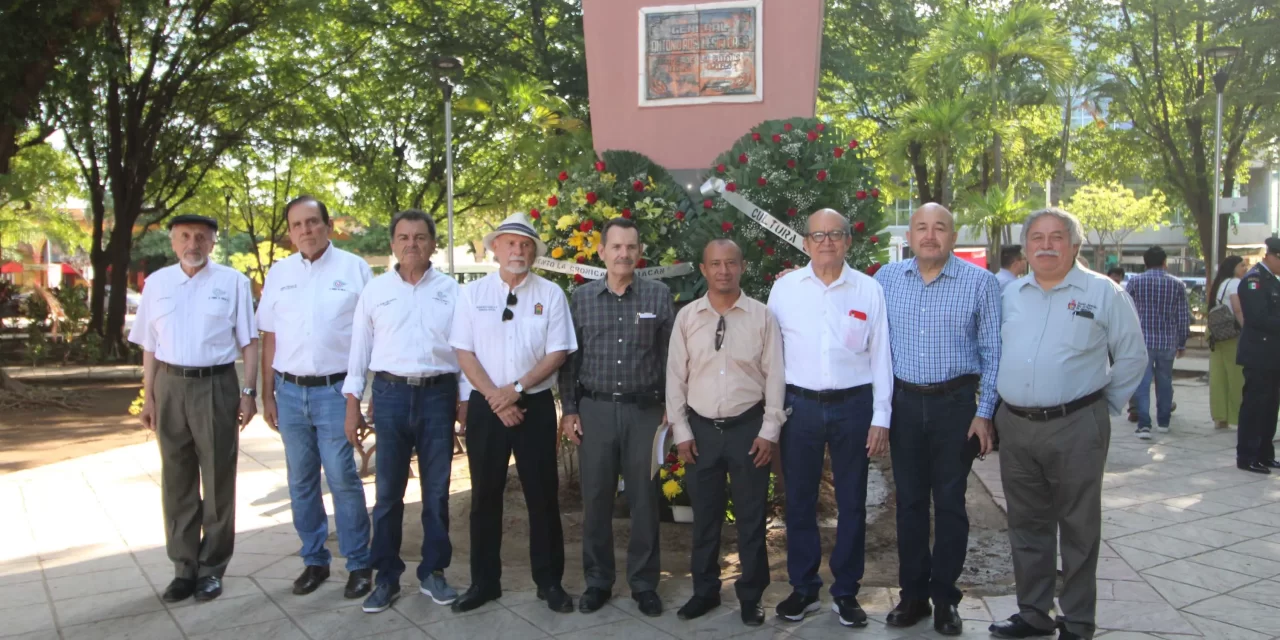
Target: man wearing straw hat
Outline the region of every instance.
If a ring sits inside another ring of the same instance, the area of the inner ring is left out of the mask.
[[[534,260],[548,251],[524,214],[513,214],[482,240],[486,249],[493,253],[501,269],[463,288],[456,307],[450,343],[467,378],[474,388],[464,430],[472,485],[470,525],[472,586],[452,605],[455,612],[471,611],[500,596],[503,493],[508,473],[509,459],[513,453],[528,510],[530,560],[538,597],[554,612],[571,613],[574,603],[561,586],[564,564],[564,545],[558,505],[557,428],[556,406],[551,389],[556,371],[577,347],[567,301],[560,287],[531,272]]]

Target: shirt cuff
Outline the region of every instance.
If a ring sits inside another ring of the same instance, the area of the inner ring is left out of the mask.
[[[365,381],[362,377],[358,378],[348,375],[345,380],[342,389],[342,394],[353,396],[358,400],[362,400],[363,393],[365,385]]]
[[[879,410],[873,412],[871,423],[872,426],[879,426],[888,429],[890,426],[891,411],[887,410]]]
[[[988,420],[993,419],[996,403],[994,400],[988,401],[983,399],[979,401],[977,412],[977,417],[983,418]]]
[[[694,436],[687,421],[672,421],[673,437],[673,443],[677,445],[694,439]]]

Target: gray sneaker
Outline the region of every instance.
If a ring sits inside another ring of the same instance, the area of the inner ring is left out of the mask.
[[[436,571],[429,575],[426,579],[421,582],[420,589],[421,593],[430,597],[437,605],[450,605],[457,599],[458,595],[457,591],[447,584],[442,572]]]
[[[362,608],[365,613],[377,613],[387,610],[398,598],[400,594],[400,585],[380,583],[375,586],[372,592],[364,602]]]
[[[1150,440],[1152,437],[1150,427],[1138,427],[1135,432],[1138,438],[1144,440]]]

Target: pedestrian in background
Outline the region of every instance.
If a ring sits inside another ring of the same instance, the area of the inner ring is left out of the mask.
[[[1243,368],[1237,362],[1238,337],[1218,341],[1210,334],[1210,366],[1209,375],[1211,416],[1216,429],[1225,429],[1232,424],[1238,425],[1244,382]],[[1214,308],[1225,305],[1230,308],[1238,327],[1244,327],[1244,317],[1238,294],[1240,282],[1249,268],[1240,256],[1229,256],[1218,266],[1213,284],[1209,291],[1215,293],[1209,304],[1210,313]]]

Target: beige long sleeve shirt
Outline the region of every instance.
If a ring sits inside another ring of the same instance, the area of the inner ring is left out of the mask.
[[[764,400],[765,412],[759,436],[776,443],[784,420],[785,377],[781,333],[777,322],[766,305],[741,294],[734,305],[724,314],[725,330],[720,349],[716,349],[717,331],[722,317],[704,296],[681,310],[675,320],[670,342],[666,380],[666,397],[668,420],[673,424],[675,443],[692,440],[693,436],[688,420],[686,407],[701,416],[714,419],[735,417]]]

